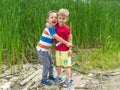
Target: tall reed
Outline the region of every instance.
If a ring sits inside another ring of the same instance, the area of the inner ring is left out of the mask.
[[[78,47],[83,48],[101,48],[104,50],[102,51],[107,51],[109,49],[113,50],[114,49],[119,50],[120,40],[120,24],[119,26],[120,20],[120,16],[119,18],[120,12],[119,13],[120,7],[120,2],[116,0],[117,1],[113,1],[95,0],[88,0],[88,2],[86,2],[82,0],[66,0],[62,1],[58,0],[46,0],[46,2],[42,0],[1,0],[0,3],[0,64],[7,61],[7,64],[10,66],[16,63],[20,65],[25,62],[31,62],[29,61],[33,59],[33,56],[36,56],[36,50],[35,48],[36,46],[43,29],[44,29],[46,21],[46,16],[48,11],[51,10],[58,10],[61,8],[67,8],[70,12],[70,16],[68,24],[71,28],[73,36],[73,44]],[[3,53],[6,53],[6,57],[3,58]]]

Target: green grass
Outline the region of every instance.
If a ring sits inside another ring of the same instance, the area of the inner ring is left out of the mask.
[[[92,52],[91,56],[87,55],[84,57],[88,60],[93,58],[93,66],[94,67],[108,68],[110,65],[103,66],[95,65],[94,63],[96,63],[101,60],[100,59],[101,56],[102,58],[101,64],[104,64],[109,59],[115,60],[116,61],[114,57],[112,57],[115,53],[115,56],[120,49],[119,47],[120,43],[120,15],[120,11],[119,13],[120,7],[120,1],[114,0],[116,1],[102,0],[89,0],[92,2],[83,2],[80,0],[69,0],[69,5],[67,0],[62,1],[58,0],[46,0],[46,2],[42,0],[1,0],[0,3],[0,65],[5,64],[9,66],[13,65],[14,64],[19,64],[20,66],[24,63],[28,63],[32,61],[36,56],[37,58],[36,50],[36,46],[43,29],[44,29],[46,21],[46,16],[48,11],[51,10],[58,10],[61,8],[67,8],[70,12],[70,16],[68,24],[71,28],[73,36],[73,42],[74,46],[76,46],[80,48],[85,49],[99,48],[96,52],[97,52],[97,57],[94,56],[94,52]],[[106,51],[107,55],[102,54],[98,54],[100,53],[99,49],[104,53],[105,53]],[[77,56],[78,60],[82,57]],[[96,59],[99,59],[99,60],[96,61]],[[93,67],[91,66],[89,67],[91,68]],[[115,66],[117,66],[116,63]]]
[[[120,52],[114,50],[113,52],[113,50],[109,50],[105,52],[104,53],[102,49],[80,49],[78,50],[77,48],[77,53],[75,54],[77,54],[75,59],[73,60],[75,60],[75,64],[72,66],[75,67],[79,68],[79,70],[83,71],[94,70],[98,70],[96,69],[100,70],[103,70],[114,69],[120,66]]]

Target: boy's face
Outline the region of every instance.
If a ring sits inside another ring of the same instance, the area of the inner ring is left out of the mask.
[[[51,13],[47,19],[47,22],[51,24],[53,26],[55,26],[57,23],[57,13]]]
[[[61,27],[62,26],[68,21],[68,17],[60,15],[58,15],[58,23]]]

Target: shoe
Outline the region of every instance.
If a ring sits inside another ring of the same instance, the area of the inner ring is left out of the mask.
[[[49,78],[51,80],[55,81],[56,77],[54,75],[50,75]]]
[[[73,80],[66,80],[63,84],[62,86],[66,88],[70,87],[72,84]]]
[[[56,85],[62,81],[62,78],[61,77],[57,77],[54,82],[55,82]]]
[[[41,82],[41,84],[48,85],[52,85],[52,82],[51,81],[46,79],[42,79]]]

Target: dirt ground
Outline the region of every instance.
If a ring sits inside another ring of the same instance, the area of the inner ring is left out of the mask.
[[[67,88],[60,88],[53,85],[48,87],[44,87],[44,89],[40,89],[36,87],[35,88],[35,89],[29,89],[31,90],[120,90],[120,68],[113,70],[102,71],[92,70],[86,75],[80,74],[77,72],[73,71],[72,73],[73,85],[71,87]],[[7,68],[0,76],[0,90],[4,90],[2,89],[5,88],[5,90],[30,90],[28,89],[30,88],[38,84],[41,76],[42,70],[42,69],[41,65],[37,64],[31,65],[32,64],[28,65],[24,65],[22,70],[21,71],[16,73],[17,74],[10,74],[12,70],[13,71],[14,69],[14,72],[18,71],[16,66],[12,69],[7,70]],[[9,86],[8,88],[10,89],[6,89],[7,86]],[[11,83],[12,81],[12,85]],[[34,83],[35,85],[33,85]]]
[[[119,69],[104,71],[93,71],[90,73],[94,74],[93,78],[96,78],[99,82],[99,87],[96,89],[92,89],[95,90],[120,90],[120,68],[117,68]],[[90,90],[92,90],[91,88]]]

